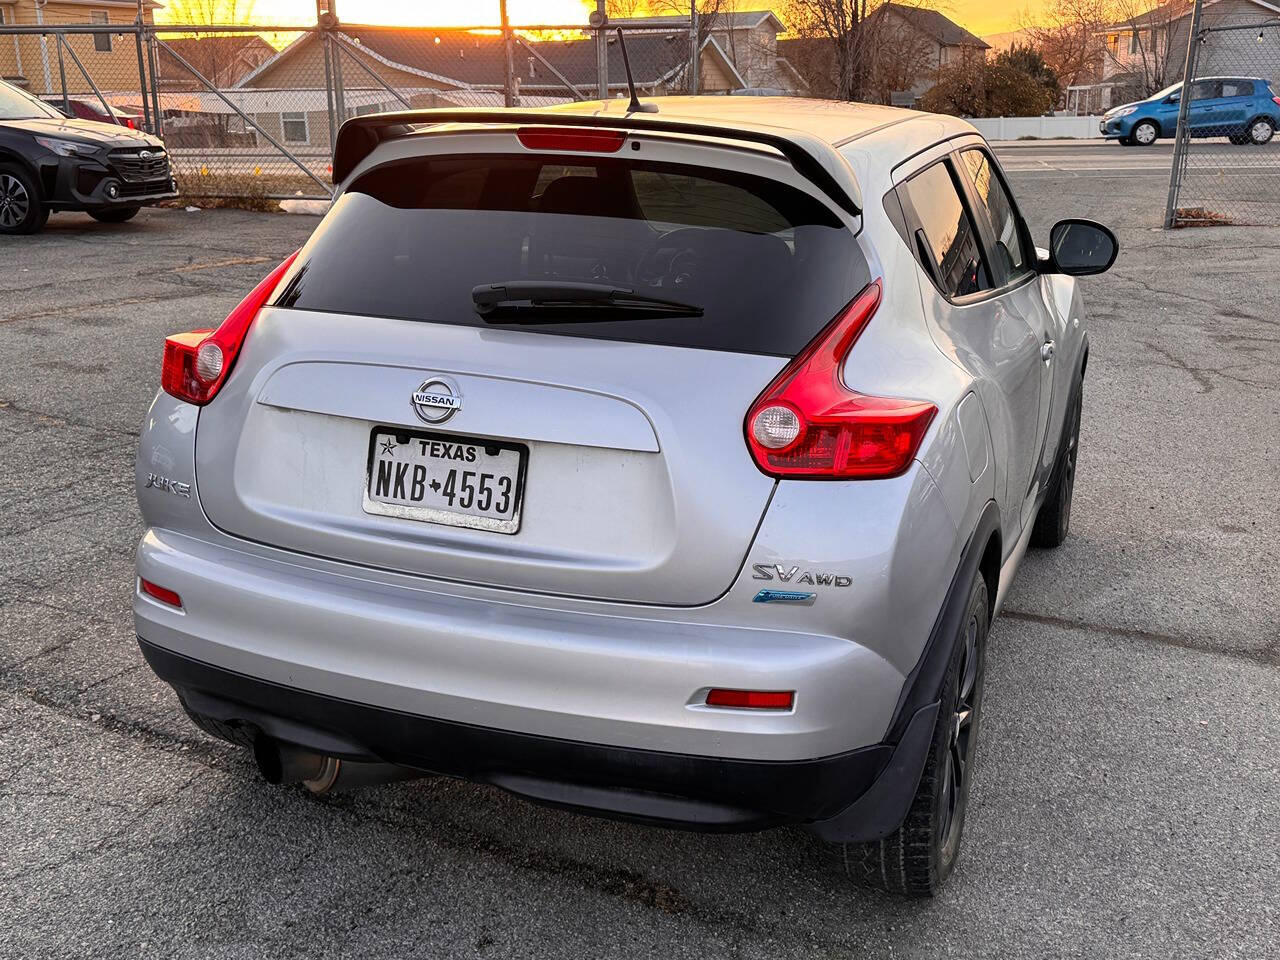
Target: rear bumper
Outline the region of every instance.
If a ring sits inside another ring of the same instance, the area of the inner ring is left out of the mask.
[[[852,836],[841,814],[858,798],[882,794],[906,772],[907,788],[895,792],[910,799],[928,742],[905,736],[898,746],[882,744],[806,761],[750,761],[663,752],[572,741],[440,720],[317,694],[243,675],[175,654],[140,638],[141,651],[156,674],[170,684],[193,710],[222,720],[252,725],[268,735],[308,749],[355,760],[378,760],[494,785],[534,801],[622,819],[716,832],[757,829],[788,823],[814,824],[818,833],[828,832],[835,817],[842,837]],[[905,808],[877,803],[878,809],[857,816],[855,833],[875,833],[881,820],[896,826]],[[932,731],[937,704],[924,709],[919,729]]]
[[[602,610],[601,605],[490,591],[484,596],[346,565],[271,558],[154,527],[143,538],[137,553],[137,575],[181,595],[180,610],[134,591],[135,633],[157,647],[234,673],[325,696],[412,715],[578,742],[738,760],[793,761],[830,756],[880,742],[894,717],[905,676],[876,652],[845,637],[732,623],[720,608],[672,611],[651,607]],[[764,711],[707,707],[705,694],[712,688],[796,691],[793,709]]]

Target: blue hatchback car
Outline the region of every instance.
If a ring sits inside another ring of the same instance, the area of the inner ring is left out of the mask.
[[[1226,137],[1236,144],[1266,144],[1280,127],[1280,100],[1265,79],[1232,77],[1208,77],[1193,81],[1187,121],[1192,137]],[[1103,136],[1126,145],[1149,146],[1161,137],[1175,135],[1183,83],[1177,83],[1144,100],[1126,104],[1112,109],[1103,116],[1100,125]]]

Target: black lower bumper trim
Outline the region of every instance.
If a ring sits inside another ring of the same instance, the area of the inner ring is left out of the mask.
[[[149,666],[196,711],[259,728],[266,734],[312,750],[355,759],[375,759],[498,786],[538,802],[607,816],[710,831],[756,829],[781,824],[831,820],[870,791],[886,768],[893,768],[894,746],[882,744],[817,759],[798,761],[754,761],[687,755],[571,741],[430,718],[287,687],[213,666],[172,652],[138,638]],[[906,811],[885,811],[890,819]]]

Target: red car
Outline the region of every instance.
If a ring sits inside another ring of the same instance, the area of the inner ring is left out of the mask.
[[[45,102],[66,114],[69,106],[69,116],[82,119],[95,120],[101,122],[116,122],[130,129],[143,130],[143,119],[141,115],[114,107],[110,108],[111,114],[107,113],[102,102],[95,99],[68,98],[65,107],[62,97],[44,97]]]

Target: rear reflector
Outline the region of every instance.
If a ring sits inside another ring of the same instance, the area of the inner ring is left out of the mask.
[[[582,128],[552,128],[522,127],[517,132],[518,139],[525,147],[535,150],[611,153],[616,152],[621,148],[626,138],[626,131]]]
[[[706,705],[715,707],[788,710],[792,708],[794,701],[794,691],[754,691],[723,689],[713,689],[707,694]]]
[[[143,593],[166,604],[179,608],[183,605],[179,594],[145,579],[140,579],[140,587]]]
[[[233,310],[216,330],[200,330],[172,335],[166,339],[162,364],[161,385],[164,391],[177,398],[196,405],[204,405],[211,401],[225,381],[250,329],[251,324],[297,256],[296,250],[260,282]]]

